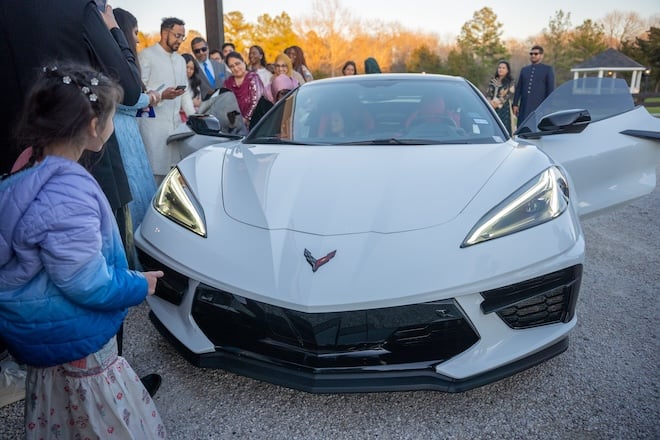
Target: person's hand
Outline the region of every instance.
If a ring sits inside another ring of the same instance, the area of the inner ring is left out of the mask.
[[[108,29],[118,28],[119,26],[114,16],[113,10],[111,6],[106,4],[106,8],[104,12],[101,12],[101,15]]]
[[[154,106],[158,104],[161,100],[161,94],[154,90],[149,90],[147,93],[149,97],[149,105]]]
[[[174,99],[184,94],[186,89],[182,89],[178,90],[174,87],[168,87],[161,92],[161,100],[170,99]]]
[[[162,271],[149,271],[147,272],[143,272],[143,274],[147,280],[148,284],[148,295],[153,295],[155,292],[155,290],[158,278],[164,276],[164,272]]]
[[[512,105],[512,110],[514,114],[514,115],[518,116],[519,108],[518,106],[514,105],[513,107]]]

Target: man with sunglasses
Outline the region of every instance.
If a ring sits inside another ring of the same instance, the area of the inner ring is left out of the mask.
[[[180,114],[181,104],[181,97],[184,93],[188,83],[185,59],[177,51],[185,38],[185,23],[178,18],[170,17],[162,20],[160,32],[160,40],[155,44],[142,50],[139,55],[142,80],[148,90],[160,90],[161,100],[154,109],[155,117],[141,117],[138,121],[145,146],[153,171],[156,182],[160,183],[173,165],[180,161],[180,152],[175,148],[167,145],[167,137],[182,122]]]
[[[202,73],[199,78],[202,80],[201,89],[202,100],[216,89],[221,88],[226,76],[225,65],[209,58],[209,50],[207,42],[201,37],[195,37],[191,43],[191,48]]]
[[[522,68],[520,72],[514,96],[512,108],[513,112],[518,118],[519,124],[523,122],[528,115],[533,112],[554,89],[555,80],[553,67],[542,63],[544,50],[540,45],[534,45],[529,52],[531,64]]]

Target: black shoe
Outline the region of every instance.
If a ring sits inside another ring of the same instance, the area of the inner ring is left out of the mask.
[[[162,379],[160,375],[153,373],[155,374],[150,374],[145,376],[140,379],[143,385],[146,389],[151,397],[155,395],[161,385]]]

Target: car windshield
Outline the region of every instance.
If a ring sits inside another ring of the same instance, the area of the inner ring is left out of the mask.
[[[278,103],[252,130],[244,142],[253,144],[276,143],[299,145],[399,145],[478,144],[503,142],[508,136],[482,96],[476,89],[463,79],[430,75],[385,75],[364,75],[311,82],[300,87]]]
[[[632,110],[635,106],[633,99],[626,81],[620,78],[607,78],[587,77],[566,82],[556,89],[540,104],[538,108],[527,117],[518,127],[519,133],[525,130],[533,132],[537,131],[537,124],[544,116],[557,111],[571,109],[588,109],[592,121],[597,121]]]

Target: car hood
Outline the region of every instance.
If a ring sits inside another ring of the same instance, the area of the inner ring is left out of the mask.
[[[222,185],[222,199],[226,214],[237,221],[268,230],[284,229],[319,235],[353,234],[366,232],[391,233],[427,228],[450,221],[459,214],[511,152],[516,144],[507,142],[502,144],[425,146],[323,147],[240,145],[227,151],[223,160]]]

